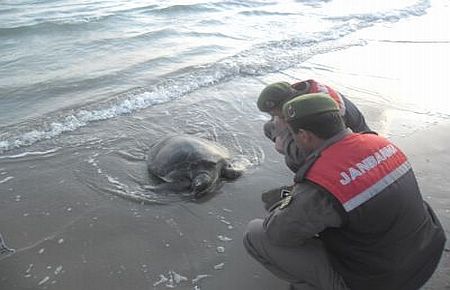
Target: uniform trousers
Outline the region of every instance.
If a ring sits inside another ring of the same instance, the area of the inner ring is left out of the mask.
[[[277,277],[290,283],[291,289],[300,290],[349,290],[340,274],[333,269],[326,250],[320,240],[316,238],[310,239],[296,247],[288,247],[273,245],[269,240],[263,228],[263,219],[255,219],[250,222],[244,235],[244,246],[249,254]]]

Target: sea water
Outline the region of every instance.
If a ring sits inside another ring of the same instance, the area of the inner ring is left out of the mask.
[[[320,0],[270,1],[101,1],[1,1],[0,6],[0,152],[25,147],[44,140],[54,139],[97,121],[108,122],[123,115],[135,113],[146,108],[169,102],[176,104],[177,100],[201,88],[210,88],[233,79],[245,77],[256,78],[263,75],[298,66],[311,57],[328,52],[367,44],[361,37],[350,37],[369,27],[381,27],[407,19],[423,17],[433,4],[431,0],[369,1]]]

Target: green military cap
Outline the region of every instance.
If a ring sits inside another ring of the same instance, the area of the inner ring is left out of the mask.
[[[284,103],[294,96],[295,91],[288,82],[277,82],[266,86],[260,94],[257,103],[258,109],[263,112],[268,112],[272,110],[277,107],[281,107]]]
[[[288,122],[296,122],[296,120],[300,120],[310,116],[322,113],[335,111],[339,113],[339,109],[337,103],[328,94],[322,93],[314,93],[312,94],[307,94],[298,96],[287,102],[283,105],[282,111],[283,115]]]

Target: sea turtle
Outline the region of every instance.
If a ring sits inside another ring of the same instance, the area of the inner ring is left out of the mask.
[[[213,191],[222,178],[230,180],[238,178],[242,173],[242,171],[234,168],[230,161],[230,155],[227,149],[217,143],[204,139],[190,135],[176,135],[170,136],[154,144],[148,155],[147,162],[149,172],[164,182],[150,188],[156,192],[191,192],[195,198],[201,197],[207,193]]]

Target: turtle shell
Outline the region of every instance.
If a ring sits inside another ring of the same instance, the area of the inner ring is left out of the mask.
[[[217,170],[221,168],[230,157],[228,150],[216,143],[198,137],[186,135],[179,135],[166,138],[156,143],[150,150],[147,162],[150,173],[159,177],[167,182],[172,182],[176,180],[187,179],[192,179],[198,172],[203,171]]]

